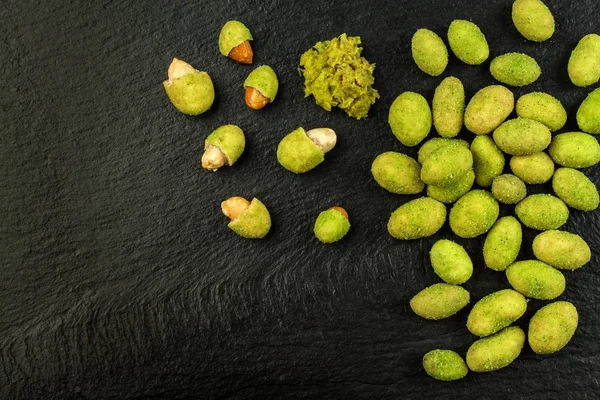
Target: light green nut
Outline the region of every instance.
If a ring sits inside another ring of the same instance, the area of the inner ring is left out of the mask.
[[[400,142],[405,146],[412,147],[417,145],[429,134],[432,124],[432,115],[431,110],[427,101],[422,95],[412,92],[404,92],[395,99],[389,111],[388,121],[393,133]]]
[[[570,207],[583,211],[592,211],[598,208],[600,201],[599,193],[595,185],[586,175],[579,171],[571,168],[559,168],[555,173],[552,182],[553,189],[556,195]]]
[[[439,283],[428,287],[419,292],[410,301],[410,306],[414,313],[423,318],[430,320],[438,320],[450,317],[468,305],[470,298],[469,292],[460,286],[443,283]]]
[[[208,73],[199,71],[195,69],[190,65],[178,59],[174,59],[169,69],[169,79],[163,82],[163,86],[171,102],[181,113],[194,116],[199,115],[209,110],[213,103],[215,98],[215,93],[212,81]]]
[[[222,55],[228,56],[232,49],[239,45],[247,40],[251,41],[253,38],[248,28],[240,21],[232,20],[225,23],[220,32],[219,37],[219,50]]]
[[[489,46],[485,36],[477,25],[467,20],[453,20],[449,27],[447,35],[449,44],[452,51],[460,60],[469,65],[478,65],[484,62],[489,56]]]
[[[426,29],[420,29],[415,32],[412,38],[411,44],[412,56],[419,69],[431,76],[438,76],[442,74],[446,68],[448,63],[448,51],[442,39],[433,31]]]
[[[306,172],[314,168],[324,161],[324,154],[329,151],[335,146],[337,139],[335,132],[328,128],[319,128],[313,129],[307,132],[302,128],[298,128],[283,138],[279,144],[277,150],[277,159],[282,166],[289,171],[297,174]]]
[[[341,212],[332,208],[320,213],[317,218],[314,225],[314,234],[322,243],[334,243],[342,239],[348,232],[350,228],[350,223],[347,217]]]
[[[498,202],[494,199],[490,193],[483,190],[474,190],[469,192],[459,199],[450,211],[449,220],[450,226],[453,232],[458,236],[464,238],[474,238],[487,232],[493,225],[497,219],[499,214],[499,207]]]
[[[540,300],[551,300],[561,295],[564,291],[566,286],[566,282],[563,274],[556,269],[538,260],[529,260],[527,261],[519,261],[514,263],[506,269],[506,276],[511,286],[517,291],[527,297]]]
[[[489,134],[504,122],[514,109],[515,102],[513,93],[506,87],[499,85],[492,85],[479,90],[470,100],[465,110],[465,118],[464,122],[467,129],[477,135]]]
[[[489,268],[496,271],[503,271],[515,261],[519,253],[522,242],[522,228],[517,219],[511,216],[507,216],[499,219],[490,230],[485,240],[483,248],[483,253],[485,265]]]
[[[525,198],[527,194],[525,183],[519,178],[511,174],[504,174],[494,179],[492,186],[492,195],[500,202],[506,204],[516,204]]]
[[[433,119],[433,123],[438,133],[445,138],[449,138],[457,136],[463,125],[465,105],[465,93],[463,85],[459,79],[455,77],[446,77],[440,84],[435,91],[432,103]]]
[[[528,196],[517,204],[515,208],[516,214],[521,222],[526,226],[530,228],[543,231],[548,230],[555,230],[565,224],[569,216],[569,211],[565,203],[558,198],[549,194],[535,194]]]
[[[473,264],[468,254],[462,246],[452,241],[443,239],[436,242],[432,247],[430,251],[430,260],[435,273],[446,283],[459,285],[464,283],[469,280],[473,272]]]
[[[442,381],[452,381],[462,379],[467,375],[468,371],[467,365],[459,354],[450,350],[436,349],[425,354],[423,358],[423,367],[427,374],[435,379]]]
[[[522,36],[531,41],[540,42],[550,39],[554,32],[555,28],[555,23],[553,15],[546,5],[541,0],[517,0],[513,3],[512,10],[512,19],[515,26]]]
[[[536,354],[551,354],[559,351],[565,347],[571,340],[578,326],[579,315],[576,308],[572,303],[564,301],[557,301],[541,308],[530,320],[528,331],[528,341],[531,348]]]
[[[263,203],[254,197],[248,207],[238,218],[231,221],[228,225],[228,227],[242,237],[250,239],[260,239],[267,235],[271,226],[271,218],[269,212]]]
[[[496,129],[493,134],[493,138],[497,146],[504,152],[511,155],[528,155],[541,152],[548,147],[551,142],[551,133],[549,129],[541,123],[534,120],[523,118],[515,118],[505,122]]]
[[[480,339],[473,343],[467,351],[466,360],[469,369],[474,372],[491,372],[505,367],[511,364],[520,354],[525,341],[525,333],[520,327],[508,327],[492,336]]]
[[[585,87],[594,84],[600,80],[600,36],[596,34],[588,34],[581,39],[571,54],[568,63],[568,74],[573,84],[580,87]]]
[[[469,143],[461,139],[445,138],[432,138],[425,142],[420,148],[418,152],[418,161],[421,165],[434,153],[441,148],[447,145],[456,145],[461,146],[467,149],[469,148]]]
[[[457,143],[453,143],[442,146],[425,159],[422,165],[421,172],[421,180],[427,184],[441,186],[450,185],[456,182],[473,167],[473,158],[470,150]]]
[[[540,77],[542,72],[540,67],[534,58],[522,53],[508,53],[494,58],[490,65],[490,72],[495,79],[503,83],[511,86],[520,87],[528,85],[534,82]]]
[[[541,184],[549,181],[552,177],[554,173],[554,163],[550,157],[544,152],[521,156],[513,156],[510,161],[510,167],[513,174],[520,178],[527,184]]]
[[[210,163],[209,156],[215,147],[225,158],[227,165],[231,166],[239,159],[245,148],[245,137],[243,132],[237,125],[225,125],[216,129],[209,135],[205,141],[205,152],[203,156],[202,163],[203,167],[213,170],[219,169],[220,165],[211,165]]]
[[[504,155],[489,136],[476,136],[472,142],[470,147],[474,162],[474,170],[477,184],[483,187],[487,187],[491,185],[493,181],[497,176],[501,175],[505,165],[505,160]]]
[[[468,316],[467,325],[468,330],[473,334],[480,337],[489,336],[499,331],[508,326],[520,318],[525,312],[527,308],[527,301],[525,297],[517,291],[510,289],[505,289],[490,294],[484,297],[475,304]]]
[[[471,189],[475,180],[475,174],[472,169],[467,172],[451,185],[443,186],[427,185],[427,196],[446,204],[454,203]]]
[[[534,238],[532,247],[535,257],[539,260],[558,269],[569,270],[574,270],[580,268],[591,260],[591,252],[590,248],[583,238],[578,235],[564,231],[552,230],[541,233]]]
[[[373,162],[371,168],[371,172],[374,178],[379,185],[390,192],[404,195],[420,193],[424,188],[424,184],[420,178],[421,166],[412,158],[399,152],[386,152],[377,156]]]
[[[273,102],[277,94],[279,85],[277,76],[271,67],[267,65],[263,65],[258,67],[249,74],[244,83],[243,87],[246,88],[251,87],[259,91],[269,102]]]
[[[600,88],[597,88],[588,95],[581,104],[577,112],[576,117],[579,128],[585,132],[593,134],[600,134]]]
[[[519,117],[535,120],[544,124],[552,131],[560,130],[565,124],[567,120],[567,113],[564,107],[560,101],[554,97],[546,93],[540,92],[533,92],[524,95],[519,98],[516,104],[516,112]]]
[[[387,225],[388,232],[393,237],[400,240],[411,240],[431,236],[437,232],[445,223],[447,211],[445,205],[431,198],[424,197],[407,202],[401,206],[392,213]]]
[[[596,165],[600,160],[600,146],[597,141],[593,136],[579,132],[570,132],[557,135],[553,138],[548,150],[548,152],[554,162],[564,167],[577,168],[586,168]]]

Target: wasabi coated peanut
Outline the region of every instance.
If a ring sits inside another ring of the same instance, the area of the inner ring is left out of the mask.
[[[508,53],[494,58],[490,65],[490,72],[495,79],[505,84],[512,86],[519,87],[528,85],[536,81],[540,76],[542,72],[540,67],[534,58],[522,53]]]
[[[549,181],[552,177],[554,173],[554,163],[550,157],[544,152],[521,156],[513,156],[510,161],[510,167],[513,173],[527,184],[541,184]]]
[[[471,170],[469,170],[461,177],[450,185],[444,186],[427,185],[427,196],[445,204],[454,203],[471,189],[475,180],[475,173]]]
[[[306,131],[302,128],[298,128],[283,138],[279,144],[277,150],[277,159],[282,166],[289,171],[297,174],[306,172],[314,168],[324,161],[324,154],[330,151],[335,145],[337,141],[337,137],[334,131],[328,128],[318,128]]]
[[[202,168],[212,171],[216,171],[226,164],[230,166],[234,164],[244,151],[245,145],[245,137],[243,132],[237,125],[225,125],[216,129],[209,135],[205,141],[205,150],[201,159]]]
[[[592,211],[599,207],[600,200],[599,193],[594,183],[583,173],[574,169],[568,168],[559,168],[555,173],[552,182],[553,189],[557,196],[569,206],[575,209],[583,211]]]
[[[581,104],[577,112],[576,117],[579,128],[585,132],[593,134],[600,134],[600,87],[591,92],[584,100]]]
[[[552,131],[560,130],[565,124],[567,120],[567,114],[565,109],[560,101],[554,97],[546,93],[540,92],[533,92],[524,95],[519,98],[516,104],[516,112],[519,117],[524,118],[532,119],[542,123],[548,127]]]
[[[241,197],[232,197],[221,203],[221,208],[224,215],[231,218],[228,227],[242,237],[250,239],[260,239],[267,235],[271,226],[271,219],[268,211],[264,204],[255,198],[250,202]]]
[[[544,232],[536,236],[533,242],[533,252],[536,258],[541,261],[556,268],[566,270],[574,270],[580,268],[591,260],[591,252],[590,248],[583,238],[578,235],[563,231],[553,230]]]
[[[437,320],[447,318],[455,314],[466,306],[470,300],[470,296],[469,292],[460,286],[443,283],[439,283],[428,287],[415,295],[410,301],[410,308],[420,317],[431,320]]]
[[[437,34],[430,30],[426,29],[420,29],[415,32],[412,38],[411,44],[412,56],[419,69],[431,76],[440,76],[444,71],[448,63],[448,51],[443,41]]]
[[[314,235],[323,243],[333,243],[342,239],[348,232],[350,228],[349,216],[345,209],[336,206],[320,213],[317,218],[314,225]]]
[[[387,225],[388,231],[392,237],[401,240],[408,240],[417,239],[430,236],[434,234],[442,227],[445,222],[447,213],[446,208],[442,203],[430,198],[423,197],[407,202],[401,206],[392,213]]]
[[[273,102],[277,94],[279,85],[277,76],[271,67],[264,65],[258,67],[249,74],[245,81],[243,86],[245,89],[245,102],[251,109],[258,110],[262,109],[269,103]]]
[[[518,292],[511,289],[505,289],[490,294],[484,297],[475,304],[468,316],[467,323],[468,330],[474,335],[482,337],[491,335],[510,325],[521,317],[525,312],[527,308],[527,301],[524,296]]]
[[[433,123],[437,131],[442,137],[449,138],[457,136],[463,125],[465,105],[465,95],[464,88],[460,80],[455,77],[446,77],[440,84],[435,91],[432,103],[433,119]]]
[[[485,240],[483,248],[483,253],[485,265],[489,268],[496,271],[503,271],[515,261],[521,248],[522,240],[522,228],[517,219],[511,216],[507,216],[499,219],[490,230]]]
[[[189,64],[176,58],[174,58],[168,69],[168,80],[163,82],[163,86],[171,102],[178,110],[184,114],[195,116],[203,113],[210,109],[214,101],[215,95],[213,84],[211,79],[208,73],[199,71],[194,68]]]
[[[469,65],[478,65],[484,62],[489,56],[489,49],[488,42],[478,26],[470,21],[462,20],[453,20],[449,27],[447,35],[451,50],[460,60]]]
[[[534,260],[520,261],[514,263],[506,269],[506,276],[511,286],[517,291],[527,297],[540,300],[551,300],[559,296],[564,292],[566,285],[564,276],[561,272],[546,264],[540,261]]]
[[[506,121],[495,130],[493,134],[494,143],[504,152],[511,155],[528,155],[540,152],[547,148],[551,141],[551,132],[546,126],[537,121],[524,118],[517,118]]]
[[[512,10],[512,19],[515,26],[522,36],[531,41],[540,42],[550,39],[554,32],[555,28],[555,23],[553,15],[546,5],[541,0],[517,0],[513,3]]]
[[[473,167],[473,158],[470,150],[459,144],[453,143],[441,147],[424,160],[421,170],[421,180],[427,184],[444,186],[454,183],[459,179]]]
[[[536,354],[551,354],[561,350],[570,342],[578,326],[578,311],[572,303],[564,301],[557,301],[541,308],[530,320],[528,331],[528,341],[531,348]]]
[[[560,134],[554,137],[548,149],[548,152],[554,162],[564,167],[577,168],[586,168],[596,165],[600,160],[600,146],[597,141],[593,136],[579,132],[570,132]]]
[[[494,179],[492,186],[492,195],[500,202],[506,204],[517,204],[526,197],[527,193],[526,186],[522,180],[514,175],[510,174],[504,174]]]
[[[462,197],[456,202],[450,212],[449,221],[452,231],[458,236],[462,238],[474,238],[487,232],[493,225],[497,219],[499,214],[499,206],[497,202],[490,193],[483,190],[473,190]]]
[[[504,168],[505,162],[504,156],[500,150],[489,136],[476,136],[472,142],[470,147],[474,162],[474,170],[477,184],[483,187],[487,187],[491,185],[493,181],[497,176],[501,175]]]
[[[219,49],[221,54],[228,57],[237,62],[243,64],[252,64],[253,60],[253,52],[250,43],[253,39],[253,38],[248,28],[242,23],[238,21],[232,20],[226,23],[222,28],[219,35]]]
[[[430,132],[432,124],[432,116],[431,111],[426,99],[422,95],[412,92],[404,92],[395,99],[389,111],[388,121],[393,133],[402,144],[409,147],[415,146],[421,142]]]
[[[423,358],[423,367],[427,374],[435,379],[442,381],[452,381],[464,378],[468,374],[468,369],[464,360],[456,352],[449,350],[436,349],[425,354]]]
[[[424,184],[420,178],[421,167],[415,160],[408,156],[401,153],[393,152],[386,152],[377,156],[373,162],[371,168],[371,173],[378,184],[383,188],[393,193],[405,195],[420,193],[424,188]]]
[[[491,372],[505,367],[512,363],[520,354],[525,341],[525,333],[520,327],[508,327],[492,336],[478,340],[471,345],[467,352],[466,361],[470,370],[474,372]]]
[[[436,242],[432,247],[430,251],[430,258],[432,266],[436,274],[446,283],[459,285],[464,283],[469,280],[473,272],[473,264],[468,254],[462,246],[449,240],[444,239]]]
[[[422,165],[431,155],[444,146],[449,145],[456,145],[464,147],[465,149],[469,149],[469,143],[461,139],[445,138],[432,138],[425,142],[421,147],[418,152],[418,162]]]
[[[580,87],[585,87],[594,84],[600,80],[600,36],[596,34],[588,34],[581,39],[571,54],[568,63],[568,74],[573,84]]]
[[[472,98],[469,102],[465,110],[465,119],[464,123],[466,128],[477,135],[488,134],[501,125],[512,112],[514,108],[514,96],[512,92],[504,86],[498,85],[492,85],[479,90]]]
[[[543,231],[548,230],[555,230],[565,224],[569,216],[569,211],[565,203],[557,197],[547,194],[533,194],[520,201],[515,208],[516,214],[521,222],[526,226],[530,228]]]

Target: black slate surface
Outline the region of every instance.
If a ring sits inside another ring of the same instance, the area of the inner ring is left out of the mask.
[[[536,57],[544,71],[540,81],[515,93],[544,90],[562,99],[570,115],[567,130],[577,129],[573,113],[591,88],[575,88],[567,79],[566,65],[570,51],[584,34],[600,31],[599,2],[547,0],[557,20],[557,32],[549,42],[538,44],[523,40],[510,21],[510,1],[239,1],[3,1],[0,5],[0,65],[3,72],[0,121],[0,398],[8,399],[274,399],[278,398],[381,399],[457,398],[596,399],[600,391],[600,278],[598,254],[581,270],[567,274],[567,290],[561,298],[574,302],[580,311],[580,325],[571,343],[557,355],[541,357],[525,347],[520,358],[507,368],[490,374],[471,374],[456,383],[435,382],[421,370],[421,355],[433,348],[452,348],[463,354],[474,339],[464,326],[469,307],[450,319],[434,322],[422,320],[409,311],[408,300],[419,290],[438,281],[428,263],[428,249],[439,237],[453,238],[447,225],[436,237],[410,242],[394,241],[385,230],[389,213],[411,198],[389,194],[377,186],[368,172],[374,156],[389,149],[416,153],[399,145],[387,126],[387,111],[395,96],[408,89],[430,98],[441,79],[452,74],[464,80],[468,96],[493,81],[485,66],[468,67],[453,57],[444,76],[434,79],[419,71],[410,58],[410,39],[416,28],[427,27],[443,35],[452,18],[468,18],[480,25],[487,36],[493,56],[518,50]],[[343,33],[362,36],[366,58],[376,63],[376,86],[382,95],[367,121],[353,121],[339,111],[327,113],[302,96],[303,83],[296,70],[300,55],[314,43]],[[218,54],[217,35],[226,19],[242,19],[254,33],[255,62],[273,65],[282,84],[276,102],[257,113],[244,106],[242,81],[252,68],[236,64]],[[213,110],[197,118],[184,117],[171,106],[160,84],[174,55],[210,73],[218,94]],[[339,145],[315,171],[294,177],[277,164],[274,151],[280,138],[297,127],[331,127],[339,133]],[[272,232],[262,241],[246,241],[229,231],[218,204],[231,195],[256,196],[269,206],[273,219]],[[239,124],[247,134],[248,148],[236,166],[214,174],[203,171],[198,165],[205,136],[225,122]],[[344,241],[328,247],[317,242],[310,231],[318,211],[338,203],[350,211],[353,228]],[[507,285],[504,275],[484,269],[480,253],[483,238],[458,241],[466,246],[476,264],[474,276],[466,285],[475,300]],[[583,235],[595,252],[600,244],[599,213],[572,212],[565,229]],[[520,259],[532,258],[530,243],[535,233],[528,230]],[[543,302],[531,301],[527,315],[517,323],[522,327]],[[598,184],[599,168],[585,171]],[[549,184],[531,191],[549,191]]]

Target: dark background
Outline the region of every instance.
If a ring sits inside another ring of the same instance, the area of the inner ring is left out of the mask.
[[[3,0],[0,4],[0,65],[3,75],[0,100],[0,397],[6,399],[183,399],[358,398],[383,399],[452,398],[593,399],[600,395],[600,278],[598,254],[583,269],[567,274],[567,290],[561,298],[574,302],[580,313],[580,325],[570,345],[554,356],[536,356],[526,344],[521,356],[508,368],[488,374],[470,374],[463,380],[447,384],[430,379],[421,368],[422,354],[434,348],[451,348],[463,354],[475,339],[464,326],[470,306],[452,318],[432,323],[412,314],[407,303],[416,292],[438,281],[428,261],[428,249],[438,238],[454,238],[447,225],[435,237],[409,242],[394,241],[386,232],[387,217],[397,206],[417,196],[395,196],[378,187],[368,172],[375,155],[388,150],[406,151],[389,131],[386,113],[395,96],[409,89],[430,98],[443,76],[456,75],[464,82],[468,96],[494,82],[488,71],[489,61],[478,67],[466,66],[453,57],[442,77],[432,78],[419,71],[410,58],[410,38],[417,28],[428,27],[444,37],[451,19],[468,18],[481,26],[489,41],[492,56],[519,50],[537,58],[544,75],[530,87],[515,90],[516,95],[539,89],[561,98],[570,113],[566,130],[577,130],[574,113],[591,88],[575,88],[566,77],[568,54],[584,34],[600,31],[599,2],[547,0],[556,17],[557,31],[550,41],[540,44],[525,41],[511,24],[510,1],[219,1],[59,1]],[[296,70],[300,55],[316,42],[344,33],[362,36],[365,57],[376,64],[376,85],[381,95],[368,120],[354,121],[338,110],[328,114],[303,96],[303,82]],[[278,73],[281,88],[275,102],[258,113],[244,105],[242,83],[252,67],[239,65],[218,54],[217,39],[220,28],[227,19],[240,19],[254,34],[255,65],[269,63]],[[161,85],[174,55],[211,74],[218,95],[211,111],[195,119],[181,115],[170,104]],[[283,136],[300,125],[308,129],[325,125],[338,131],[339,143],[319,168],[298,177],[286,171],[275,160],[276,145]],[[219,203],[231,195],[256,196],[269,207],[273,220],[272,232],[263,240],[250,242],[229,231]],[[214,128],[226,123],[238,124],[247,133],[247,150],[236,165],[210,174],[198,166],[205,138]],[[336,204],[348,208],[353,228],[344,241],[329,246],[318,243],[311,232],[317,212]],[[477,265],[473,278],[464,286],[472,292],[472,303],[491,292],[508,286],[504,274],[486,270],[481,257],[482,238],[457,241],[465,245]],[[594,251],[600,246],[599,214],[573,211],[565,229],[583,235]],[[531,258],[532,231],[526,230],[521,259]],[[544,302],[531,301],[527,314],[518,323],[521,327]],[[585,171],[598,184],[599,168]],[[550,191],[547,185],[529,191]],[[501,214],[514,213],[509,206]]]

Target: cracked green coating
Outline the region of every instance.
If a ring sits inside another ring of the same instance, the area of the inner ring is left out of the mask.
[[[209,146],[213,146],[218,147],[225,156],[227,160],[228,165],[233,165],[239,158],[243,152],[245,147],[245,137],[243,132],[237,125],[225,125],[216,129],[209,135],[205,141],[205,149]]]
[[[478,65],[486,61],[489,56],[489,46],[485,36],[477,25],[467,20],[453,20],[449,26],[447,35],[449,44],[452,51],[460,60],[469,65]]]
[[[469,170],[457,180],[450,185],[444,186],[427,185],[427,196],[446,204],[454,203],[471,189],[475,180],[475,174],[473,170]]]
[[[583,211],[592,211],[599,207],[600,199],[599,194],[595,185],[586,175],[579,171],[571,168],[559,168],[554,174],[552,181],[552,186],[555,194],[569,206],[575,209]]]
[[[541,300],[551,300],[561,295],[564,291],[566,286],[566,282],[563,274],[558,270],[543,262],[536,260],[516,261],[505,270],[506,276],[511,286],[526,297]]]
[[[521,156],[513,156],[510,161],[511,172],[527,184],[541,184],[549,181],[552,177],[554,173],[554,163],[550,157],[544,152]]]
[[[271,220],[269,212],[263,203],[254,197],[249,206],[236,220],[232,220],[228,225],[228,227],[242,237],[250,239],[260,239],[267,235],[271,226]]]
[[[442,203],[430,198],[423,197],[407,202],[401,206],[392,213],[387,225],[388,231],[392,237],[402,240],[408,240],[417,239],[430,236],[434,234],[442,227],[445,222],[447,213],[446,208]]]
[[[241,21],[232,20],[225,23],[220,32],[219,37],[219,50],[222,55],[228,56],[232,49],[239,45],[247,40],[251,41],[253,38],[250,31]]]
[[[277,150],[277,158],[280,164],[287,170],[297,174],[306,172],[314,168],[324,161],[324,153],[306,134],[304,128],[298,128],[283,138],[279,144]]]
[[[350,223],[347,217],[339,211],[334,209],[330,209],[320,213],[317,218],[314,225],[314,234],[322,243],[333,243],[338,241],[344,237],[348,232],[350,228]]]
[[[275,73],[271,67],[267,65],[263,65],[258,67],[250,73],[244,82],[244,88],[252,87],[257,90],[266,98],[271,102],[273,102],[277,94],[279,85],[278,79]]]
[[[185,75],[175,80],[170,85],[167,80],[163,82],[164,88],[171,102],[178,110],[184,114],[195,116],[203,113],[210,109],[214,101],[215,93],[212,81],[209,75],[205,72],[196,71]]]
[[[540,67],[535,59],[523,53],[507,53],[493,59],[490,65],[490,71],[493,77],[500,82],[511,86],[520,87],[528,85],[534,82],[540,77],[542,72]]]
[[[473,156],[474,165],[473,166],[475,174],[476,183],[480,186],[485,187],[491,186],[492,182],[497,176],[501,175],[505,164],[505,159],[504,155],[489,136],[476,136],[471,144],[470,149]]]
[[[576,308],[572,303],[564,301],[557,301],[543,307],[534,314],[530,321],[528,331],[528,341],[531,348],[536,354],[551,354],[561,350],[570,342],[578,326],[579,315]]]
[[[464,378],[468,374],[468,369],[466,364],[459,354],[453,351],[449,350],[436,349],[425,354],[423,358],[423,367],[427,374],[435,379],[442,381],[452,381]]]
[[[446,68],[448,63],[448,52],[446,46],[441,38],[433,31],[426,29],[418,29],[412,37],[411,45],[412,55],[415,62],[420,69],[427,74],[433,76],[438,76],[442,74]]]
[[[578,235],[564,231],[552,230],[538,234],[534,239],[532,247],[535,257],[539,260],[558,269],[569,270],[574,270],[580,268],[591,260],[591,249],[582,237]]]
[[[511,155],[528,155],[541,152],[548,147],[551,142],[551,131],[543,124],[534,120],[523,118],[515,118],[505,122],[494,131],[493,136],[494,141],[499,148],[504,152]]]
[[[455,314],[469,304],[470,298],[469,292],[460,286],[443,283],[438,283],[424,289],[415,295],[410,301],[410,306],[414,313],[423,318],[430,320],[438,320],[450,317]]]
[[[404,92],[395,99],[389,110],[388,121],[393,133],[402,144],[409,147],[415,146],[421,142],[430,132],[432,124],[432,115],[431,110],[427,101],[422,95],[412,92]]]
[[[515,26],[522,36],[531,41],[540,42],[550,39],[554,33],[555,27],[554,17],[548,7],[541,0],[517,0],[513,3],[512,10],[512,19]]]
[[[548,150],[548,152],[554,162],[564,167],[579,168],[586,168],[596,165],[600,160],[600,146],[597,140],[593,136],[580,132],[568,132],[557,135],[553,138]]]
[[[445,138],[449,138],[457,136],[463,125],[465,105],[465,93],[464,88],[460,80],[455,77],[447,77],[439,84],[435,91],[432,103],[433,123],[439,135]]]
[[[424,159],[421,170],[421,179],[425,184],[443,186],[450,185],[456,182],[473,167],[473,158],[470,150],[457,142],[453,142],[442,146]]]
[[[590,93],[583,101],[577,111],[576,117],[579,128],[586,133],[595,134],[600,134],[600,87]]]
[[[466,326],[471,333],[477,336],[482,337],[491,335],[510,325],[521,317],[525,312],[527,308],[527,301],[523,295],[516,291],[511,289],[505,289],[490,294],[479,300],[473,307],[468,316]]]
[[[565,124],[567,120],[567,113],[564,107],[560,101],[549,94],[541,92],[531,92],[520,97],[516,104],[516,112],[519,117],[524,118],[532,119],[542,123],[548,127],[553,132],[561,129]]]
[[[450,240],[443,239],[436,242],[432,247],[430,251],[430,260],[435,273],[446,283],[459,285],[464,283],[471,278],[473,271],[473,264],[468,254],[462,246]]]
[[[493,226],[488,233],[484,242],[483,249],[483,254],[485,265],[489,268],[496,271],[503,271],[515,261],[519,253],[522,243],[522,227],[518,220],[512,216],[506,216],[499,219]]]
[[[488,134],[501,125],[512,112],[515,104],[514,95],[508,88],[500,85],[491,85],[480,90],[471,98],[465,110],[464,121],[465,127],[470,131],[478,135]]]
[[[516,204],[525,198],[527,194],[527,190],[524,182],[519,178],[511,174],[503,174],[493,180],[491,189],[494,197],[500,202],[506,204]]]
[[[415,160],[408,156],[397,152],[386,152],[377,156],[373,162],[371,168],[371,173],[378,184],[383,188],[393,193],[406,195],[419,193],[423,191],[425,184],[421,181],[420,176],[421,167]]]
[[[463,147],[467,149],[469,148],[469,143],[461,139],[445,138],[436,138],[438,137],[427,140],[421,147],[418,152],[418,163],[422,164],[434,153],[442,147],[448,145],[458,145]]]
[[[491,372],[505,367],[511,364],[520,354],[525,341],[525,333],[521,328],[512,326],[506,328],[492,336],[480,339],[473,343],[467,351],[466,361],[470,370],[474,372]]]
[[[568,63],[568,74],[573,84],[580,87],[585,87],[594,84],[600,80],[600,36],[596,34],[588,34],[581,39],[571,54]]]
[[[565,203],[555,196],[548,194],[534,194],[528,196],[517,204],[515,208],[516,214],[521,222],[527,227],[538,230],[552,230],[557,229],[566,223],[569,216],[569,211]]]
[[[487,232],[493,225],[497,219],[499,214],[499,207],[498,203],[489,192],[482,190],[472,190],[459,199],[452,208],[450,212],[449,219],[450,226],[453,232],[458,236],[464,238],[474,238]]]

